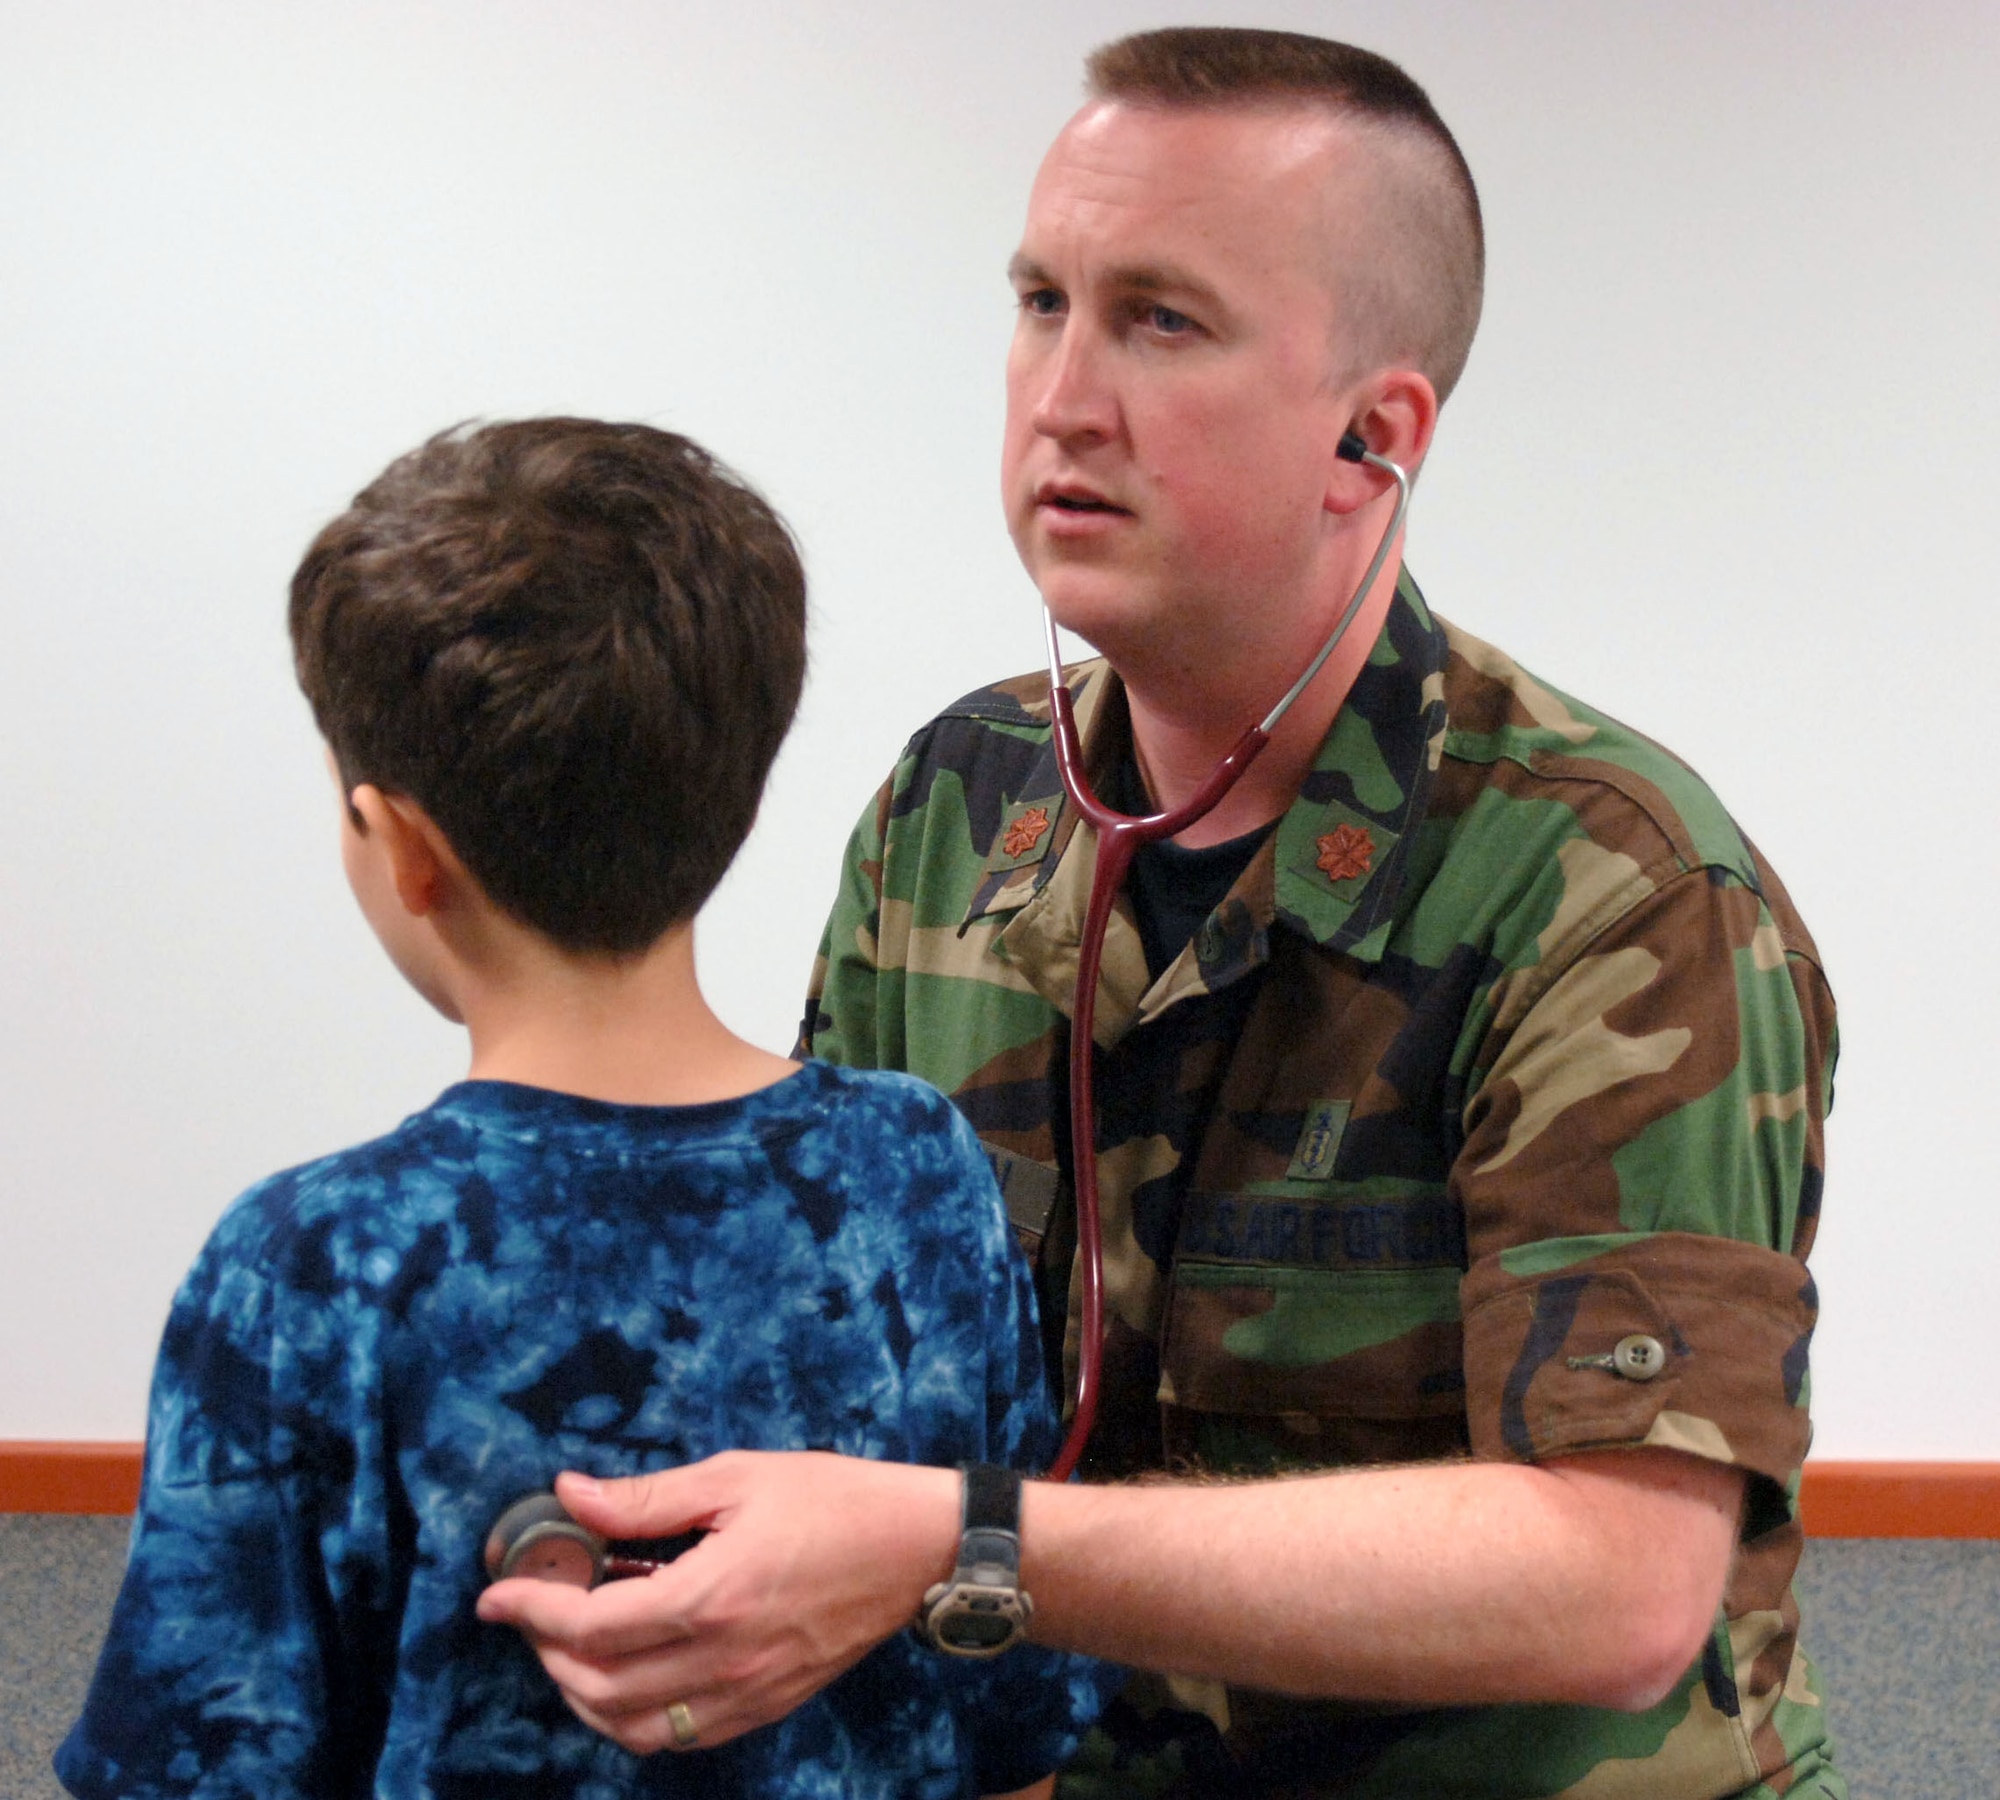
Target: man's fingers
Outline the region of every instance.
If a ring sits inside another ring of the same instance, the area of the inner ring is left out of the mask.
[[[779,1717],[783,1712],[747,1713],[720,1692],[697,1693],[678,1703],[659,1703],[635,1712],[602,1712],[565,1687],[562,1697],[576,1717],[593,1730],[636,1755],[714,1748]],[[694,1740],[688,1743],[675,1728],[674,1705],[686,1708],[684,1718],[693,1728]]]
[[[639,1756],[686,1747],[674,1730],[673,1706],[687,1706],[700,1746],[714,1746],[781,1715],[785,1705],[757,1705],[751,1695],[703,1686],[706,1660],[692,1639],[646,1606],[651,1579],[617,1582],[590,1592],[526,1578],[496,1583],[481,1595],[477,1611],[486,1623],[516,1626],[528,1638],[571,1711],[590,1728]]]
[[[617,1722],[634,1721],[697,1694],[700,1677],[684,1647],[601,1661],[575,1656],[554,1643],[542,1643],[537,1648],[544,1668],[572,1705],[589,1710],[594,1718]]]
[[[664,1574],[612,1583],[588,1591],[554,1582],[519,1577],[496,1583],[479,1595],[477,1614],[486,1623],[512,1625],[528,1633],[540,1647],[558,1646],[578,1657],[601,1662],[674,1643],[692,1636],[671,1603],[663,1600]]]
[[[704,1462],[625,1478],[598,1479],[573,1472],[558,1476],[555,1490],[565,1509],[579,1522],[609,1538],[669,1537],[707,1524],[721,1502],[713,1459]]]
[[[650,1755],[663,1750],[713,1747],[785,1715],[809,1691],[796,1680],[718,1682],[705,1666],[711,1659],[691,1640],[625,1655],[592,1658],[573,1654],[556,1641],[536,1638],[535,1645],[544,1668],[578,1719],[635,1754]],[[675,1728],[675,1708],[684,1707],[697,1739],[690,1745]]]
[[[484,1623],[513,1626],[539,1637],[545,1636],[566,1641],[586,1617],[590,1596],[583,1590],[567,1584],[517,1576],[491,1585],[481,1592],[476,1603],[477,1615]]]
[[[659,1704],[635,1713],[617,1713],[601,1711],[565,1687],[562,1696],[572,1712],[586,1726],[635,1755],[650,1756],[660,1752],[713,1747],[737,1733],[723,1733],[719,1727],[704,1732],[699,1722],[701,1714],[691,1707],[687,1716],[696,1720],[696,1741],[686,1744],[675,1732],[671,1705]]]
[[[575,1716],[590,1729],[635,1754],[646,1755],[653,1753],[653,1746],[641,1740],[650,1734],[632,1732],[628,1737],[628,1728],[624,1721],[597,1712],[566,1688],[560,1688],[563,1699]]]

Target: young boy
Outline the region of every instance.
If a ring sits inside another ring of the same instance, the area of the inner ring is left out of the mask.
[[[552,418],[444,434],[393,465],[316,539],[293,581],[290,620],[298,671],[336,771],[343,861],[361,910],[400,972],[471,1037],[470,1076],[386,1137],[262,1182],[227,1212],[174,1303],[158,1363],[132,1557],[85,1713],[56,1757],[61,1780],[78,1796],[434,1796],[438,1800],[654,1794],[955,1796],[1023,1789],[1067,1757],[1102,1696],[1099,1666],[1027,1647],[986,1663],[945,1658],[902,1632],[783,1721],[712,1748],[638,1759],[578,1722],[517,1634],[477,1622],[484,1540],[498,1515],[565,1469],[615,1476],[730,1449],[822,1449],[909,1461],[1040,1466],[1055,1448],[1027,1282],[976,1139],[945,1100],[913,1079],[791,1063],[734,1037],[705,1005],[695,980],[690,923],[748,831],[804,676],[804,583],[793,544],[766,505],[687,440],[644,427]]]

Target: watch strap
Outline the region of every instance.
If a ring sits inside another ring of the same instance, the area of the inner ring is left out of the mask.
[[[983,1464],[962,1465],[961,1532],[953,1573],[926,1591],[914,1627],[933,1648],[952,1656],[985,1657],[999,1654],[1021,1641],[1033,1611],[1031,1597],[1019,1586],[1021,1483],[1019,1472]]]
[[[1020,1557],[1020,1522],[1022,1479],[1019,1471],[985,1464],[963,1465],[962,1532],[955,1573],[964,1576],[975,1570],[1002,1570],[1005,1583],[1018,1581]]]

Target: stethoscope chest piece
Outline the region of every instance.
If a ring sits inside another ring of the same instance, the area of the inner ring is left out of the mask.
[[[509,1506],[494,1522],[484,1543],[483,1562],[489,1581],[520,1577],[550,1581],[585,1589],[596,1587],[606,1574],[606,1541],[570,1517],[553,1493],[531,1494]]]

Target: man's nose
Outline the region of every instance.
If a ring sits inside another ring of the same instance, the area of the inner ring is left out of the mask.
[[[1051,439],[1104,438],[1116,433],[1117,399],[1104,336],[1072,314],[1034,377],[1036,384],[1031,419],[1036,432]]]

